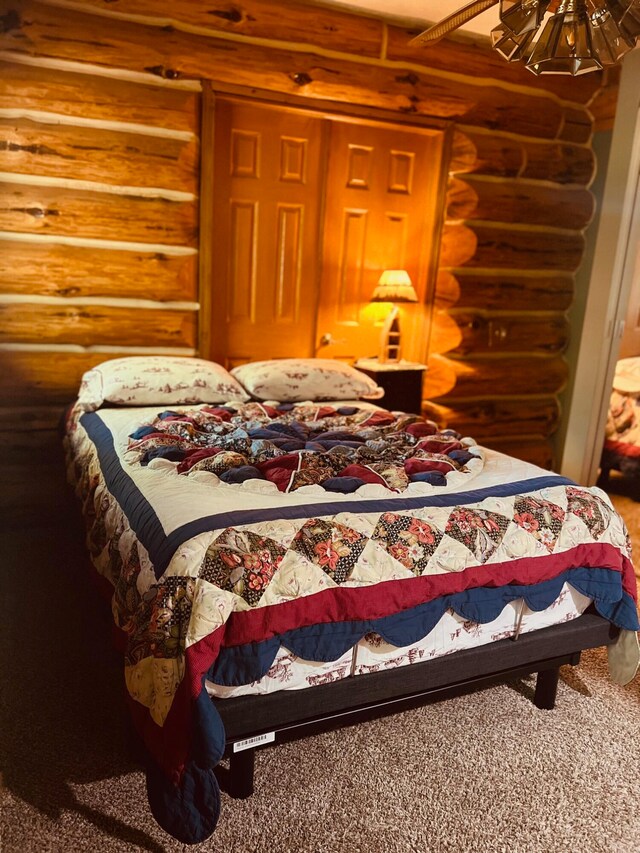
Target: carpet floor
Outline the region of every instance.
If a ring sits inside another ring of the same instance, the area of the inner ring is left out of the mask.
[[[587,853],[639,853],[640,844],[640,678],[623,688],[609,682],[604,650],[587,652],[578,668],[563,668],[556,710],[543,712],[532,705],[533,679],[521,679],[394,716],[259,752],[256,758],[256,794],[247,801],[235,801],[223,794],[222,813],[215,835],[196,850],[232,853]],[[155,823],[147,807],[144,779],[128,745],[120,661],[109,645],[110,618],[89,580],[78,510],[64,486],[62,472],[45,449],[25,482],[25,463],[35,464],[32,452],[13,459],[0,513],[4,526],[0,599],[2,606],[0,708],[0,849],[5,853],[148,851],[164,853],[190,849],[168,837]],[[625,496],[613,497],[629,525],[640,555],[640,504]]]

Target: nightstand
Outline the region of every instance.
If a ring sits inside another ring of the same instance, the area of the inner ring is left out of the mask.
[[[403,411],[409,413],[421,414],[422,404],[422,389],[423,377],[426,366],[422,364],[405,361],[380,363],[376,358],[359,359],[354,366],[359,370],[374,379],[378,385],[384,389],[385,395],[377,403],[388,410]]]

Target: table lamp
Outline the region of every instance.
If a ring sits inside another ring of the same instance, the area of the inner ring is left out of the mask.
[[[404,270],[384,270],[369,302],[384,302],[393,303],[393,307],[385,320],[381,333],[379,363],[398,362],[401,356],[400,316],[397,303],[418,302],[418,297],[411,281],[409,274]]]

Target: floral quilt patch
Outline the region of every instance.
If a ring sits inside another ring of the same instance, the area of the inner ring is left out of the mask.
[[[514,512],[513,519],[516,524],[543,544],[550,553],[554,550],[557,541],[565,518],[565,511],[556,504],[530,495],[517,497],[514,503]]]
[[[486,510],[463,507],[455,507],[450,514],[445,530],[449,536],[465,545],[480,563],[485,563],[499,546],[511,521],[504,516],[497,513]]]
[[[301,554],[317,565],[337,583],[343,583],[349,577],[368,541],[367,537],[355,530],[339,523],[316,519],[311,519],[305,523],[295,536],[290,549]]]
[[[228,527],[208,548],[198,576],[225,590],[235,593],[252,606],[258,603],[285,555],[286,549],[273,540],[248,531]]]
[[[568,512],[573,513],[584,522],[594,539],[598,540],[608,528],[612,517],[612,511],[602,499],[596,495],[585,490],[573,487],[567,487]]]
[[[422,574],[433,554],[442,540],[443,533],[427,522],[417,518],[385,511],[381,516],[371,538],[387,551],[390,555],[416,575]]]

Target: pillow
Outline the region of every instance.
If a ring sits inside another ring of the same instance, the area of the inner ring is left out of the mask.
[[[253,397],[259,400],[276,400],[282,402],[289,402],[329,400],[378,399],[385,393],[370,377],[343,362],[329,359],[277,359],[243,364],[233,369],[231,373]]]
[[[221,365],[202,359],[186,357],[156,356],[133,356],[106,361],[85,373],[82,378],[78,401],[84,411],[94,411],[104,403],[129,406],[176,404],[218,403],[230,400],[248,401],[249,397],[240,385]]]

